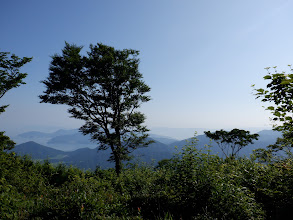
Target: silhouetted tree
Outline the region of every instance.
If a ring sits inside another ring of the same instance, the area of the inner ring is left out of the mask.
[[[13,54],[9,57],[10,52],[0,52],[0,99],[11,89],[19,86],[26,83],[23,80],[27,75],[28,74],[19,72],[19,69],[24,65],[32,60],[32,58],[25,57],[21,58]],[[9,150],[13,148],[15,144],[10,138],[4,135],[4,132],[0,132],[0,150]],[[9,105],[1,105],[0,108],[0,114],[4,112],[5,110]]]
[[[70,107],[68,111],[74,118],[84,120],[85,124],[80,129],[84,135],[90,134],[92,140],[100,142],[99,150],[111,149],[111,156],[109,160],[115,162],[116,173],[119,175],[122,168],[122,161],[129,159],[129,153],[140,146],[146,146],[150,143],[146,141],[148,129],[143,124],[145,120],[145,115],[136,110],[142,103],[150,100],[150,96],[144,95],[151,90],[142,79],[142,74],[138,71],[139,60],[137,57],[140,52],[128,49],[118,50],[100,43],[96,45],[90,45],[90,51],[85,55],[81,55],[82,47],[66,43],[61,55],[54,55],[52,58],[49,77],[43,82],[46,87],[45,94],[40,96],[42,102],[56,104],[64,104]]]
[[[234,130],[228,131],[223,130],[223,129],[215,131],[216,132],[205,131],[206,136],[215,141],[218,145],[226,157],[234,157],[238,155],[239,151],[249,144],[253,144],[253,140],[257,140],[259,135],[257,134],[250,134],[250,131],[241,130],[235,128]]]

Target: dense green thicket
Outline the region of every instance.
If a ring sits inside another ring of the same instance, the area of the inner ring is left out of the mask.
[[[47,162],[42,164],[33,162],[27,157],[22,158],[10,153],[0,152],[0,219],[283,219],[293,207],[293,163],[291,159],[287,159],[264,164],[258,163],[255,158],[222,159],[214,155],[210,155],[208,149],[204,152],[198,150],[191,144],[171,159],[162,161],[155,168],[147,165],[129,164],[118,177],[113,169],[104,170],[98,169],[93,172],[83,171],[79,169],[62,165],[54,166]]]

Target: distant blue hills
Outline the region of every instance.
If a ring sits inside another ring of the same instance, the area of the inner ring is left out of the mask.
[[[89,148],[82,148],[72,151],[67,151],[57,150],[53,148],[42,145],[32,141],[23,143],[16,146],[12,151],[21,156],[28,155],[34,160],[42,161],[48,159],[52,163],[62,163],[68,165],[72,165],[84,169],[90,169],[94,170],[98,166],[102,168],[109,168],[114,167],[114,164],[107,161],[110,155],[110,150],[98,151],[98,148],[91,149]],[[131,154],[133,157],[133,161],[145,162],[149,164],[155,162],[157,162],[163,159],[171,158],[173,154],[173,150],[168,146],[161,143],[157,142],[152,144],[148,147],[144,147],[137,149]]]
[[[29,155],[32,159],[41,161],[47,159],[52,163],[62,163],[68,165],[72,165],[84,169],[91,169],[93,170],[98,166],[102,168],[107,168],[114,167],[114,164],[107,161],[110,155],[110,150],[98,151],[97,144],[90,141],[89,136],[84,136],[75,129],[73,130],[60,130],[54,133],[28,132],[18,135],[14,140],[18,142],[24,142],[17,145],[13,150],[15,152],[19,155]],[[163,159],[170,159],[176,152],[175,147],[176,145],[179,152],[187,143],[189,139],[179,141],[170,137],[151,134],[150,136],[155,142],[148,147],[145,147],[137,149],[131,154],[133,157],[132,162],[138,161],[156,165],[154,164]],[[249,156],[255,148],[264,148],[269,145],[274,143],[281,134],[278,132],[270,130],[264,130],[259,132],[259,140],[255,141],[253,145],[249,145],[240,151],[240,156]],[[211,142],[205,135],[198,135],[197,138],[198,139],[197,148],[202,149],[207,145],[211,145],[210,149],[212,154],[217,154],[222,157],[223,154],[215,142]]]
[[[81,148],[85,148],[87,147],[93,149],[97,147],[97,143],[91,141],[89,136],[85,136],[76,129],[70,130],[59,130],[53,133],[47,133],[35,131],[27,132],[20,134],[12,139],[18,144],[25,143],[31,141],[56,149],[66,151],[72,151]],[[150,134],[150,137],[155,140],[164,144],[170,144],[175,142],[179,140],[170,137],[159,135],[154,134]]]

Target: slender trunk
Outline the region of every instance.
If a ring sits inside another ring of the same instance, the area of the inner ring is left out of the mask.
[[[116,153],[115,158],[115,168],[117,176],[119,176],[122,170],[122,161],[120,155],[117,155]]]
[[[119,176],[122,170],[122,153],[121,138],[119,126],[117,126],[115,129],[116,136],[115,141],[116,146],[115,159],[115,167],[117,176]],[[120,119],[118,116],[118,123],[119,125],[119,119]]]

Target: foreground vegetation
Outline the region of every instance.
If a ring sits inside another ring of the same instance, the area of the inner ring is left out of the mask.
[[[182,152],[177,154],[170,160],[160,161],[157,167],[142,165],[129,164],[118,177],[114,169],[102,170],[98,168],[93,172],[85,171],[75,168],[62,165],[54,166],[47,162],[43,163],[34,163],[31,159],[2,151],[0,155],[0,219],[265,219],[284,219],[293,205],[293,162],[290,158],[264,163],[259,163],[254,155],[250,158],[224,159],[214,155],[210,155],[208,149],[199,152],[191,143]]]

